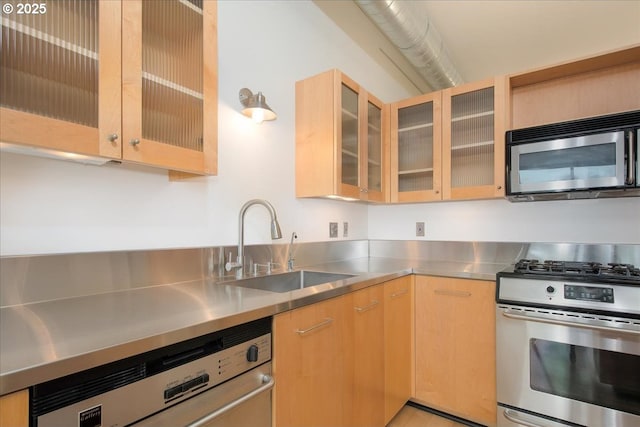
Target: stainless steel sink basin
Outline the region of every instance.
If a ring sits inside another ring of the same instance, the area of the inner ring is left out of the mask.
[[[298,271],[237,280],[225,284],[236,286],[282,293],[305,288],[325,283],[333,282],[354,277],[354,275],[346,274],[323,272],[319,272],[302,270]]]

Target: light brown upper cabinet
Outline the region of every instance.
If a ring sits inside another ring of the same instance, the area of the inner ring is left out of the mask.
[[[517,129],[640,109],[640,45],[636,44],[628,47],[568,62],[515,74],[509,76],[509,129]]]
[[[331,70],[296,83],[296,197],[335,197],[358,200],[383,202],[387,200],[388,174],[388,107],[339,70]]]
[[[408,99],[392,104],[390,110],[390,152],[391,202],[420,202],[444,200],[497,198],[504,196],[504,145],[506,100],[506,79],[502,77],[464,85]]]
[[[391,104],[390,111],[390,202],[414,202],[438,200],[442,199],[441,162],[441,98],[442,92],[438,91]]]
[[[443,111],[443,160],[442,164],[443,200],[467,199],[478,199],[504,197],[505,163],[505,131],[507,94],[506,93],[506,77],[499,77],[446,89],[442,93]]]
[[[137,1],[60,0],[44,4],[47,12],[37,15],[4,14],[2,18],[2,61],[0,126],[2,142],[151,165],[171,170],[200,174],[217,174],[217,3],[213,0]]]

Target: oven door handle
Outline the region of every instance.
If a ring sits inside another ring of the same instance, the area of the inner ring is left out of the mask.
[[[503,412],[503,416],[508,420],[516,424],[521,425],[527,427],[545,427],[545,426],[538,424],[532,422],[527,420],[523,419],[516,415],[518,413],[517,412],[507,409],[506,408]]]
[[[640,330],[632,330],[620,328],[609,327],[607,326],[591,325],[575,322],[566,321],[536,317],[537,316],[513,314],[503,311],[502,315],[507,318],[519,320],[532,321],[551,324],[582,328],[610,332],[634,334],[635,335],[640,335]]]
[[[275,381],[271,375],[263,375],[262,379],[263,385],[227,404],[197,420],[187,425],[186,427],[201,427],[218,417],[219,417],[256,396],[273,388],[275,384]]]

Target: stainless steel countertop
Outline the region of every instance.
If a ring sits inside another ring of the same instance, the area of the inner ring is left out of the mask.
[[[509,266],[504,264],[483,264],[378,258],[360,258],[352,260],[307,266],[303,269],[355,274],[353,278],[284,293],[276,293],[233,286],[213,280],[201,280],[35,303],[3,307],[0,311],[0,395],[201,335],[256,319],[261,318],[413,273],[486,280],[495,280],[495,274]]]

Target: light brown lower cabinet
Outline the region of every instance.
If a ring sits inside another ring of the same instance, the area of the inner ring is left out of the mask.
[[[345,378],[349,375],[350,353],[347,349],[351,346],[352,338],[347,321],[351,315],[345,302],[346,296],[341,296],[279,314],[274,317],[273,330],[273,370],[276,383],[274,390],[274,425],[279,427],[332,426],[344,425],[351,398],[345,383]]]
[[[391,420],[402,408],[412,395],[412,371],[414,350],[413,335],[414,315],[413,310],[413,284],[415,275],[407,276],[385,283],[384,290],[384,335],[385,409],[384,425],[388,424]]]
[[[415,289],[415,400],[424,405],[489,426],[496,426],[495,333],[495,282],[489,281],[423,276],[416,276]]]
[[[0,427],[27,427],[29,424],[29,414],[28,410],[29,406],[29,395],[27,389],[5,395],[0,397]]]
[[[383,426],[411,396],[411,277],[406,277],[276,315],[273,330],[274,353],[273,358],[276,383],[274,394],[274,425],[279,427],[330,426],[359,427]],[[405,328],[399,331],[388,329],[388,304],[395,317],[390,325]],[[388,370],[389,362],[393,362],[393,369]]]
[[[375,285],[347,295],[346,301],[352,316],[351,328],[353,336],[351,349],[351,376],[349,385],[352,405],[349,415],[350,421],[344,425],[366,427],[384,425],[385,393],[385,378],[383,374],[385,368],[384,351],[384,285]]]

